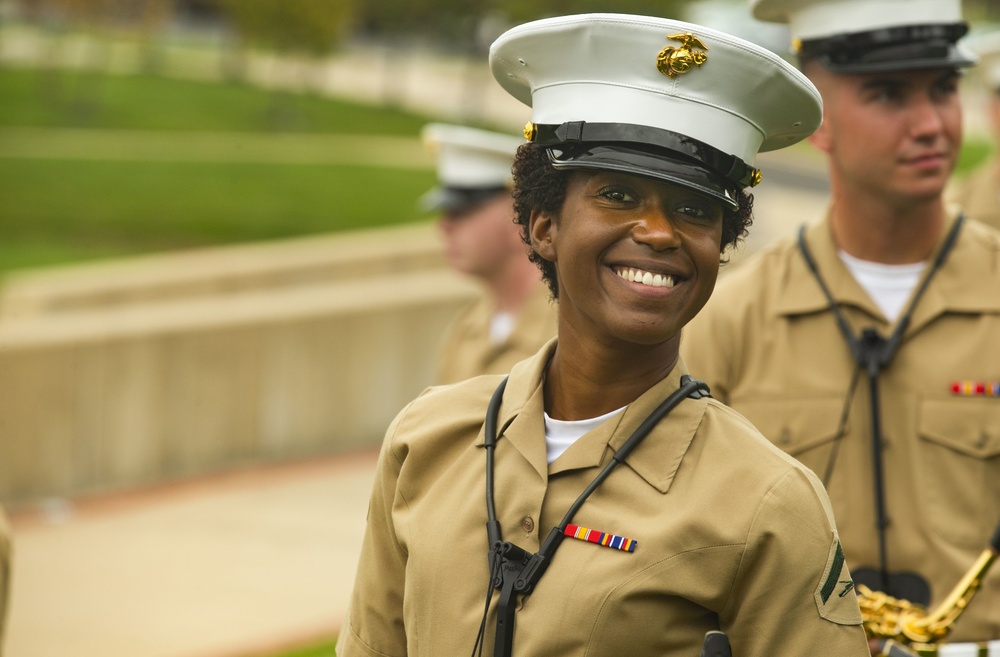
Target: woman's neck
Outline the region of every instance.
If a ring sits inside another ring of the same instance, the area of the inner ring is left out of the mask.
[[[621,347],[617,345],[593,345],[588,343],[584,350],[582,343],[560,330],[559,342],[549,365],[545,381],[545,409],[549,416],[561,420],[580,420],[596,417],[628,405],[664,378],[672,371],[678,360],[679,335],[664,343],[647,347],[632,345]]]

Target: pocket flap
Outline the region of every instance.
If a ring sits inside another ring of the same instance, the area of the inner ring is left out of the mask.
[[[827,398],[764,400],[744,401],[732,406],[743,415],[766,437],[784,451],[793,456],[804,451],[831,441],[837,437],[843,406],[843,399]]]
[[[970,456],[983,459],[1000,455],[1000,399],[992,398],[957,398],[949,399],[924,400],[920,404],[918,422],[918,432],[923,439],[945,446]]]

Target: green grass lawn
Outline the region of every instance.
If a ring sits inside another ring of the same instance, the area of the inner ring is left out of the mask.
[[[414,201],[435,182],[429,156],[425,165],[392,166],[392,152],[373,159],[357,146],[359,134],[404,137],[412,140],[405,157],[421,151],[417,138],[429,118],[312,96],[271,93],[235,84],[211,84],[148,77],[58,73],[0,68],[0,251],[0,270],[176,249],[340,231],[424,219]],[[238,147],[204,159],[205,143],[221,134]],[[252,158],[238,148],[242,135],[255,139]],[[76,138],[91,131],[99,137],[81,150]],[[329,139],[336,134],[354,136],[348,149]],[[100,135],[108,135],[109,159],[102,159]],[[170,157],[159,158],[164,133],[168,136]],[[145,145],[143,135],[159,135],[158,147]],[[393,148],[376,140],[369,149]],[[329,143],[330,158],[325,162],[322,150]],[[319,148],[302,135],[315,135]]]
[[[276,657],[336,657],[335,645],[335,641],[331,641],[316,646],[294,650],[294,651],[274,656]]]
[[[271,92],[236,83],[206,83],[149,76],[111,76],[77,72],[0,68],[0,271],[175,249],[290,237],[423,220],[415,199],[435,183],[431,160],[418,143],[420,128],[432,118],[311,95]],[[971,142],[964,146],[958,171],[967,171],[990,153],[989,143]],[[415,163],[416,152],[427,160]]]

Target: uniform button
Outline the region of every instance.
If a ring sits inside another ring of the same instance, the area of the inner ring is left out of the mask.
[[[989,441],[989,436],[984,430],[980,435],[977,444],[977,448],[985,448]]]
[[[525,516],[521,522],[522,529],[527,533],[531,533],[534,529],[535,525],[534,520],[529,516]]]
[[[791,441],[791,436],[790,432],[787,428],[783,428],[780,433],[779,438],[779,442],[784,445],[788,445]]]

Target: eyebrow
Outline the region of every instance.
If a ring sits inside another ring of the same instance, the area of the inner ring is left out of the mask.
[[[882,77],[873,77],[864,81],[861,86],[861,90],[898,89],[903,88],[912,84],[912,78],[895,75],[889,75]],[[938,84],[957,80],[962,77],[962,73],[954,69],[945,69],[939,77],[934,78],[933,83]]]

